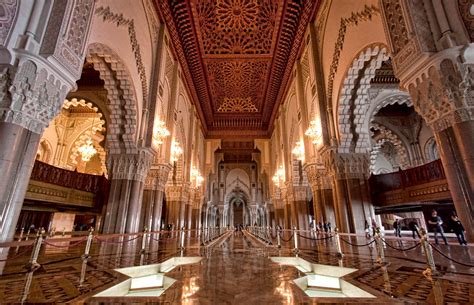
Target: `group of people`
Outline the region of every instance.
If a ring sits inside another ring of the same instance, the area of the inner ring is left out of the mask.
[[[331,227],[331,223],[329,222],[318,222],[320,223],[313,222],[313,227],[315,228],[316,232],[323,232],[327,233],[331,232],[332,228]]]
[[[446,238],[444,234],[443,222],[442,218],[438,215],[436,210],[432,210],[431,216],[428,221],[428,225],[431,230],[434,234],[434,237],[436,245],[439,245],[438,234],[440,235],[446,245],[448,244]],[[453,213],[451,217],[451,222],[450,226],[457,238],[460,245],[467,245],[467,242],[465,238],[465,230],[462,224],[457,215]],[[396,219],[393,224],[395,237],[401,237],[401,229],[402,225],[400,221]],[[418,230],[418,223],[413,220],[408,225],[412,233],[413,238],[415,238],[415,234],[420,237]]]

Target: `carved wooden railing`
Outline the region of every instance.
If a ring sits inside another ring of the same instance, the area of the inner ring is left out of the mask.
[[[40,161],[36,160],[30,178],[32,180],[55,185],[58,186],[77,190],[94,194],[94,202],[102,204],[106,202],[109,189],[109,181],[105,176],[91,175],[68,170],[56,167]]]
[[[384,206],[411,202],[447,199],[451,198],[444,171],[440,159],[417,167],[386,174],[372,175],[369,179],[371,188],[373,204],[377,206]]]

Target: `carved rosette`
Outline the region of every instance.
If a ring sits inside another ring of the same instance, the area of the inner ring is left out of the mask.
[[[168,164],[160,164],[156,165],[156,164],[151,167],[151,168],[148,173],[148,175],[145,181],[145,189],[164,191],[166,183],[168,179],[169,174],[170,170],[171,172],[172,166]]]
[[[134,180],[144,182],[146,178],[151,165],[152,156],[149,152],[144,150],[139,153],[135,154],[123,154],[109,155],[108,163],[110,171],[110,177],[117,180],[121,179],[128,180]]]

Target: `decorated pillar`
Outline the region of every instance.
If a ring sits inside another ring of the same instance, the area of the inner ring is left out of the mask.
[[[186,222],[185,216],[186,214],[186,203],[189,197],[188,191],[189,190],[187,185],[182,184],[180,185],[166,185],[165,189],[167,200],[167,207],[166,224],[172,224],[174,229],[177,229],[185,226]]]
[[[456,211],[465,228],[468,238],[474,238],[474,156],[472,152],[474,148],[474,35],[472,29],[472,17],[469,13],[472,8],[470,1],[443,1],[443,6],[436,0],[416,1],[381,0],[382,16],[390,49],[393,56],[393,65],[395,74],[400,80],[400,86],[410,93],[415,109],[432,129],[435,134],[436,141]]]
[[[346,153],[337,153],[333,151],[327,151],[324,156],[325,161],[325,165],[333,179],[333,188],[334,204],[336,219],[336,225],[342,232],[361,233],[365,232],[365,223],[368,223],[371,213],[367,182],[369,170],[368,167],[368,154]]]
[[[140,224],[141,217],[143,192],[148,171],[151,164],[152,156],[149,150],[144,149],[134,154],[116,154],[108,156],[108,161],[110,165],[109,175],[111,182],[110,193],[104,218],[103,233],[133,233],[141,231]]]
[[[94,8],[94,0],[64,4],[58,0],[52,3],[40,2],[20,3],[20,1],[11,1],[4,3],[2,9],[13,14],[4,14],[1,21],[0,44],[2,51],[0,57],[0,137],[2,141],[0,148],[0,171],[2,175],[0,186],[0,242],[8,241],[13,238],[17,221],[19,216],[36,155],[37,149],[41,135],[50,122],[60,111],[67,93],[76,87],[75,81],[80,78],[92,13]],[[51,4],[51,14],[44,16],[43,11]],[[76,27],[81,27],[83,31],[76,31]],[[15,16],[21,12],[22,17]],[[22,9],[18,9],[21,3]]]
[[[162,225],[161,221],[162,217],[164,190],[172,166],[168,164],[158,164],[156,165],[152,165],[148,173],[146,180],[144,194],[145,216],[144,226],[148,227],[150,230],[157,231],[161,229]]]

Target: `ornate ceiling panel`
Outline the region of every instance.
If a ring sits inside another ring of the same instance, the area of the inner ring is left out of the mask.
[[[207,137],[229,137],[237,135],[244,137],[268,137],[271,132],[270,128],[301,45],[306,27],[315,13],[319,0],[155,0],[160,14],[167,25],[187,82],[191,88],[193,99],[204,122]]]

